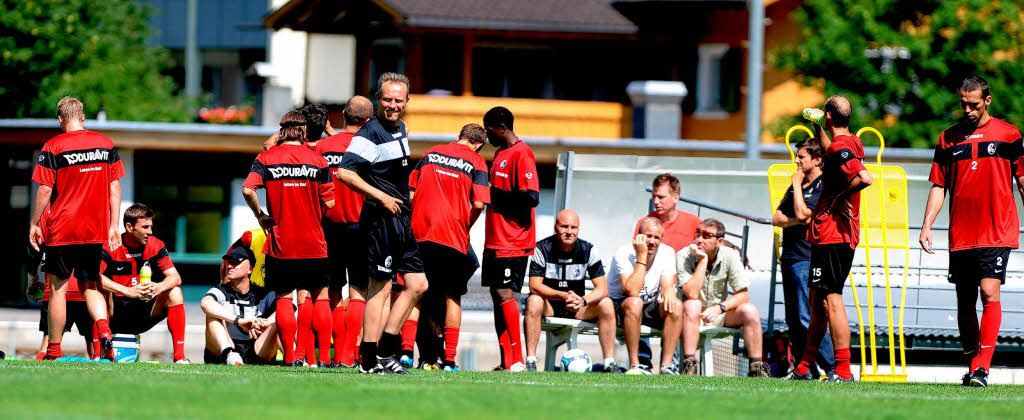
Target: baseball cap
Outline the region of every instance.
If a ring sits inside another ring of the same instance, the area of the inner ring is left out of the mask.
[[[255,257],[250,249],[246,247],[242,246],[236,246],[223,256],[222,259],[228,261],[237,261],[248,260],[252,266],[255,262]]]

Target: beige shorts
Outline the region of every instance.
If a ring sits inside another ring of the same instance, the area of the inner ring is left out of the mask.
[[[700,326],[720,327],[724,327],[725,318],[727,314],[723,313],[718,315],[709,322],[706,322],[701,319]]]

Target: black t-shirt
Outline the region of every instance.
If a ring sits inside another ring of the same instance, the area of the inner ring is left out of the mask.
[[[783,229],[782,252],[781,258],[804,260],[810,260],[810,243],[806,240],[807,229],[807,225],[801,224]],[[808,208],[813,210],[816,206],[822,190],[823,182],[823,177],[821,175],[803,189],[803,198]],[[795,213],[793,199],[793,190],[791,186],[780,203],[778,208],[783,214],[790,218],[795,217]]]
[[[248,293],[241,293],[233,289],[227,282],[212,288],[207,292],[206,296],[211,296],[220,304],[242,318],[268,318],[275,310],[274,300],[275,294],[271,291],[261,300],[251,287]],[[250,338],[247,332],[229,321],[227,326],[230,337],[236,343],[243,342],[248,343],[255,340]]]
[[[409,199],[409,180],[412,169],[410,162],[411,153],[405,123],[401,120],[397,126],[389,129],[379,121],[377,117],[372,117],[354,136],[342,159],[340,167],[356,172],[370,185],[393,197],[403,201],[401,213],[410,214]],[[375,200],[366,200],[363,205],[363,211],[388,212]]]
[[[531,258],[529,273],[531,277],[544,277],[543,284],[559,291],[565,292],[572,291],[580,296],[584,296],[586,289],[585,280],[605,276],[603,266],[599,257],[590,243],[581,239],[577,240],[571,252],[564,253],[558,249],[558,238],[553,235],[537,242],[535,251]]]

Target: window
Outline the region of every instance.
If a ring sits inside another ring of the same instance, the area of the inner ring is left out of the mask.
[[[730,112],[738,111],[740,103],[740,87],[743,83],[742,74],[742,53],[740,48],[731,48],[726,44],[703,44],[698,46],[698,51],[696,97],[696,109],[694,115],[703,118],[726,118]]]
[[[404,73],[404,49],[401,39],[395,38],[375,39],[372,44],[371,53],[370,71],[371,77],[369,81],[368,91],[375,94],[377,89],[377,81],[381,74],[388,72]]]

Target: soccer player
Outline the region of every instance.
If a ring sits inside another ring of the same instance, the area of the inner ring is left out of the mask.
[[[185,314],[181,289],[181,279],[169,256],[168,250],[160,239],[152,235],[154,212],[145,204],[137,203],[126,209],[123,217],[126,232],[121,235],[122,247],[112,250],[104,246],[101,274],[103,290],[113,294],[110,309],[110,327],[112,332],[137,335],[147,331],[165,318],[172,339],[173,361],[179,364],[189,364],[184,354]],[[140,283],[141,270],[145,266],[151,267],[155,275],[152,282]]]
[[[278,332],[287,365],[300,366],[306,362],[296,359],[295,346],[297,323],[292,307],[291,291],[299,289],[310,292],[317,302],[314,307],[314,318],[328,320],[325,328],[322,322],[314,322],[313,326],[321,336],[330,337],[330,311],[327,290],[329,271],[326,243],[321,222],[324,210],[334,207],[334,194],[327,162],[323,157],[304,145],[306,138],[306,121],[298,111],[290,111],[282,117],[278,144],[257,156],[243,187],[243,196],[263,229],[267,231],[265,270],[267,288],[275,292]],[[268,214],[262,211],[255,188],[266,188]],[[318,362],[325,366],[330,362],[328,346],[321,346]]]
[[[223,258],[225,265],[221,272],[221,283],[210,289],[199,304],[206,316],[206,345],[204,353],[204,363],[225,363],[229,365],[258,364],[268,364],[277,353],[278,343],[275,320],[274,293],[269,291],[261,300],[252,290],[249,278],[256,259],[254,253],[246,247],[238,246],[231,249]]]
[[[81,292],[78,288],[78,282],[73,275],[69,280],[66,295],[66,320],[64,332],[70,332],[73,325],[77,325],[78,331],[85,339],[87,355],[90,360],[95,356],[92,343],[93,337],[93,322]],[[34,360],[41,360],[45,358],[48,341],[48,321],[49,283],[43,274],[43,280],[38,280],[41,276],[39,271],[41,254],[28,246],[30,261],[29,268],[36,268],[27,273],[27,286],[26,295],[29,300],[35,301],[40,298],[38,294],[41,288],[42,294],[40,312],[39,331],[43,333],[43,337],[40,349]],[[45,238],[45,215],[40,224],[43,228]]]
[[[112,335],[110,331],[106,304],[99,285],[101,250],[102,244],[107,243],[110,249],[119,248],[118,221],[121,193],[119,180],[124,174],[124,166],[111,140],[104,135],[87,130],[83,126],[85,119],[82,102],[72,97],[64,97],[59,101],[57,116],[63,133],[47,141],[40,154],[32,179],[39,184],[29,230],[29,242],[38,252],[45,237],[39,224],[47,205],[49,235],[42,253],[43,268],[50,282],[50,296],[48,314],[49,339],[46,360],[61,358],[61,342],[65,326],[67,283],[73,272],[78,281],[90,313],[95,321],[94,326],[105,357],[113,359]]]
[[[324,220],[324,230],[327,241],[330,268],[329,298],[332,311],[332,328],[334,344],[334,365],[339,367],[354,368],[358,337],[361,330],[368,283],[367,260],[365,237],[359,231],[359,216],[365,197],[349,188],[336,176],[344,154],[350,145],[353,137],[373,115],[373,105],[367,97],[354,96],[347,102],[343,113],[346,126],[341,131],[319,142],[316,149],[326,160],[332,171],[332,180],[335,190],[335,207],[326,212]],[[343,301],[343,286],[349,285],[349,302]]]
[[[423,298],[424,305],[430,302],[445,309],[441,312],[444,328],[444,358],[441,368],[448,371],[458,370],[455,361],[461,322],[461,297],[466,294],[468,282],[478,266],[475,255],[469,246],[469,230],[491,199],[486,162],[479,154],[487,138],[484,128],[476,124],[467,124],[461,130],[456,142],[433,147],[426,152],[409,178],[410,194],[412,198],[412,228],[424,261],[424,268],[431,285],[426,293],[435,299]],[[421,359],[428,363],[435,363],[438,354],[429,354]],[[421,312],[429,319],[434,311],[425,309]],[[425,349],[421,345],[421,357]]]
[[[345,153],[337,175],[347,186],[369,198],[364,201],[360,216],[360,227],[368,247],[369,281],[360,348],[360,373],[409,374],[395,358],[401,343],[400,328],[428,286],[421,257],[411,228],[408,183],[411,168],[407,129],[402,118],[409,99],[409,79],[404,75],[388,72],[380,76],[377,87],[378,113],[357,132]],[[390,298],[391,282],[397,273],[402,273],[405,286],[384,320],[384,309]]]
[[[849,123],[852,111],[850,102],[844,97],[836,95],[827,99],[821,117],[813,121],[825,154],[822,191],[817,205],[813,211],[807,237],[811,245],[810,276],[810,294],[811,316],[803,359],[784,379],[811,380],[810,366],[814,364],[827,327],[829,327],[834,348],[836,382],[849,382],[853,380],[850,364],[850,330],[842,296],[845,283],[850,271],[859,238],[860,191],[872,184],[872,177],[863,165],[864,151],[861,140],[850,132]]]
[[[514,116],[508,109],[500,106],[491,109],[485,114],[483,120],[489,142],[496,148],[490,174],[491,204],[486,210],[485,249],[483,256],[482,285],[489,287],[494,307],[495,330],[498,335],[502,361],[498,368],[520,373],[527,368],[522,353],[518,304],[515,300],[515,293],[521,290],[529,258],[533,253],[536,246],[535,219],[537,206],[539,202],[539,183],[534,155],[530,147],[520,140],[513,131]]]
[[[785,315],[792,346],[793,359],[802,360],[810,317],[808,277],[811,254],[810,245],[806,238],[807,226],[821,193],[822,188],[821,167],[823,159],[823,150],[815,139],[806,139],[796,143],[797,169],[792,176],[792,185],[781,201],[773,217],[773,224],[783,228],[781,263],[785,306]],[[825,334],[822,344],[818,347],[817,363],[811,366],[811,376],[819,377],[818,364],[824,369],[828,378],[834,375],[834,361],[831,337]]]
[[[598,333],[604,359],[604,372],[621,373],[625,371],[616,366],[614,355],[614,344],[616,329],[614,304],[608,296],[608,288],[602,263],[592,244],[578,237],[580,222],[578,214],[566,208],[557,214],[553,235],[539,241],[530,262],[529,284],[531,293],[527,300],[524,322],[527,354],[527,371],[537,371],[536,351],[541,331],[541,319],[548,316],[598,321]],[[595,288],[586,294],[586,279],[591,279]]]
[[[920,237],[920,244],[925,251],[932,255],[932,225],[943,204],[946,192],[950,195],[949,216],[949,281],[956,286],[958,309],[958,325],[964,354],[970,360],[969,370],[962,380],[964,386],[985,387],[987,383],[991,361],[998,336],[1001,320],[1000,286],[1004,283],[1010,250],[1018,247],[1019,222],[1013,195],[1013,178],[1017,179],[1018,191],[1024,199],[1024,152],[1020,132],[1011,125],[990,115],[988,109],[992,101],[989,84],[982,78],[974,76],[965,79],[959,90],[963,118],[956,124],[942,132],[938,138],[929,179],[933,184],[928,196]],[[976,311],[979,289],[983,307],[980,326]]]

